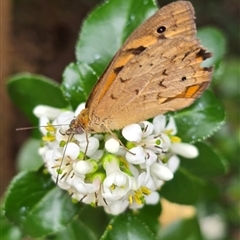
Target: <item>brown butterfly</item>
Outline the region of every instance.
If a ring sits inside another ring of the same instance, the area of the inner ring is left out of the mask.
[[[148,119],[160,114],[181,109],[188,106],[196,100],[203,92],[209,84],[212,76],[213,68],[201,67],[201,63],[212,55],[201,46],[196,36],[195,16],[193,7],[190,2],[182,1],[178,1],[165,6],[158,11],[135,30],[116,54],[105,71],[96,84],[87,100],[86,107],[71,123],[69,129],[71,133],[94,132],[111,132],[111,130],[120,129],[127,125]]]

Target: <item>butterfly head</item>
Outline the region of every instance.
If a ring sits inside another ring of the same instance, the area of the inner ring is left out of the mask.
[[[73,119],[70,124],[69,127],[69,128],[66,132],[68,135],[73,134],[82,134],[84,131],[84,129],[80,123],[79,124],[78,118],[74,119]]]
[[[67,134],[81,134],[86,131],[87,127],[88,129],[89,117],[88,112],[89,112],[88,108],[86,108],[81,111],[81,112],[77,117],[70,122],[69,129],[67,130]]]

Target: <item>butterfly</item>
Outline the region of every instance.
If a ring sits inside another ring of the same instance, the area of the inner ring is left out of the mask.
[[[211,53],[201,46],[199,41],[196,37],[195,15],[194,10],[190,2],[184,1],[177,1],[163,7],[141,25],[134,31],[115,55],[102,75],[94,87],[88,99],[84,110],[71,122],[69,132],[74,133],[90,132],[91,133],[110,132],[114,130],[120,129],[129,124],[139,122],[167,112],[181,109],[186,107],[193,103],[204,91],[208,86],[211,80],[213,71],[213,67],[200,67],[203,61],[211,57]]]

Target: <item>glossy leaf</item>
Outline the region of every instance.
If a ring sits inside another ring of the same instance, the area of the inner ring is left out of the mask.
[[[181,167],[185,168],[186,169],[193,174],[199,177],[211,179],[212,178],[223,175],[226,173],[226,164],[212,148],[207,145],[203,143],[197,143],[195,144],[199,151],[199,156],[194,159],[182,159],[181,163]]]
[[[156,234],[159,228],[159,221],[158,221],[160,214],[161,216],[161,211],[162,209],[160,203],[155,204],[157,205],[146,205],[136,213],[135,212],[136,217],[146,224],[154,234]]]
[[[112,220],[109,224],[104,234],[101,239],[102,240],[120,240],[124,239],[139,240],[156,240],[156,236],[151,231],[148,226],[137,217],[132,214],[121,214],[112,219]]]
[[[7,219],[5,217],[2,209],[1,208],[0,223],[0,233],[1,239],[6,240],[20,240],[22,239],[22,235],[20,229],[16,226],[15,226]]]
[[[37,126],[37,118],[33,114],[33,110],[35,106],[40,105],[46,105],[58,108],[64,108],[68,105],[66,101],[63,96],[58,84],[52,80],[46,77],[38,75],[32,74],[25,73],[16,75],[9,79],[7,86],[8,91],[9,95],[16,106],[26,115],[33,125]]]
[[[135,0],[112,0],[106,2],[91,13],[85,21],[83,25],[79,39],[76,48],[76,55],[77,61],[84,62],[90,65],[99,76],[101,74],[117,51],[132,31],[155,12],[157,8],[152,0],[137,1]]]
[[[97,81],[98,77],[94,71],[89,65],[83,63],[77,62],[79,63],[71,63],[65,70],[63,76],[63,81],[61,86],[65,97],[71,104],[74,109],[81,103],[86,101],[95,82]]]
[[[180,111],[174,113],[174,118],[176,122],[178,130],[177,135],[180,136],[183,142],[195,142],[211,136],[214,132],[218,130],[223,123],[225,116],[224,108],[216,97],[215,97],[211,91],[207,90],[203,94],[200,99],[196,100],[194,104]]]
[[[205,184],[206,184],[204,180],[195,176],[186,170],[181,167],[180,167],[176,173],[174,174],[174,178],[163,185],[160,191],[160,195],[165,198],[171,202],[177,203],[179,204],[192,205],[196,203],[201,195],[203,191]]]
[[[43,160],[39,154],[38,155],[38,150],[40,147],[40,140],[34,138],[30,138],[23,144],[18,154],[17,159],[17,166],[18,170],[22,171],[31,170],[36,170],[40,168],[43,164]]]
[[[57,240],[67,240],[65,239],[77,240],[81,239],[88,240],[96,240],[98,239],[91,228],[85,225],[85,223],[80,221],[77,219],[76,219],[66,226],[66,229],[63,230],[56,234],[52,239]]]
[[[64,228],[67,223],[71,221],[71,220],[78,210],[78,205],[74,205],[71,201],[71,199],[67,193],[56,187],[48,174],[43,174],[43,169],[41,169],[37,172],[22,172],[15,177],[10,186],[7,193],[5,203],[5,214],[9,220],[13,222],[20,227],[25,234],[35,237],[39,237],[48,234],[58,231]]]
[[[106,214],[106,213],[102,207],[97,207],[95,208],[89,205],[83,204],[83,205],[81,208],[79,215],[79,220],[85,224],[87,229],[88,228],[91,229],[92,233],[94,233],[95,237],[99,240],[105,230],[109,222],[112,217]]]
[[[196,218],[193,218],[189,219],[182,219],[174,222],[164,228],[161,228],[161,230],[159,233],[159,239],[164,240],[174,240],[172,239],[181,240],[203,240],[200,230],[199,224]]]

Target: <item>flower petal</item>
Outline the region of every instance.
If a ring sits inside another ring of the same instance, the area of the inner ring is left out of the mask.
[[[42,117],[46,117],[50,119],[50,120],[54,120],[55,119],[62,113],[63,113],[63,109],[62,111],[61,109],[48,106],[44,105],[37,105],[33,110],[34,115],[39,118]]]
[[[173,117],[169,117],[169,121],[166,127],[167,130],[172,130],[171,133],[173,135],[175,135],[177,133],[177,129],[175,121]]]
[[[130,125],[129,125],[123,128],[122,133],[123,136],[126,140],[136,142],[140,142],[142,138],[142,130],[139,124],[132,124]]]
[[[154,125],[151,123],[147,121],[143,121],[138,124],[142,127],[142,138],[145,138],[152,134],[154,129]]]
[[[144,150],[141,146],[136,146],[138,147],[135,147],[129,150],[131,151],[126,153],[126,157],[127,161],[133,164],[138,164],[145,163],[145,158],[146,154]]]
[[[76,118],[85,107],[86,103],[82,103],[78,105],[77,109],[76,109],[74,114]]]
[[[112,203],[107,206],[104,207],[104,210],[108,213],[113,215],[117,215],[125,211],[129,204],[128,200],[124,199],[125,200],[119,200]]]
[[[160,115],[156,116],[153,120],[154,129],[156,134],[158,134],[164,131],[166,124],[166,116],[164,115]]]
[[[160,198],[159,194],[157,194],[159,193],[155,191],[153,192],[149,195],[145,196],[146,204],[150,204],[154,205],[158,203]]]
[[[153,174],[160,180],[167,181],[172,179],[173,178],[173,174],[169,168],[162,164],[158,163],[157,164],[156,162],[152,164],[150,168],[152,173]]]
[[[115,139],[113,138],[108,139],[105,143],[105,147],[108,152],[113,153],[117,153],[119,150],[120,146],[119,142]]]
[[[178,155],[174,155],[170,157],[167,163],[167,165],[172,172],[175,173],[177,169],[178,169],[180,164],[180,159],[176,156]]]
[[[72,142],[71,142],[67,144],[66,144],[64,148],[66,158],[67,156],[71,158],[71,160],[74,160],[78,158],[76,157],[78,157],[80,153],[80,149],[78,145]]]
[[[194,145],[186,143],[173,143],[171,146],[171,148],[172,152],[173,152],[186,158],[196,158],[199,154],[197,147],[194,146]]]

